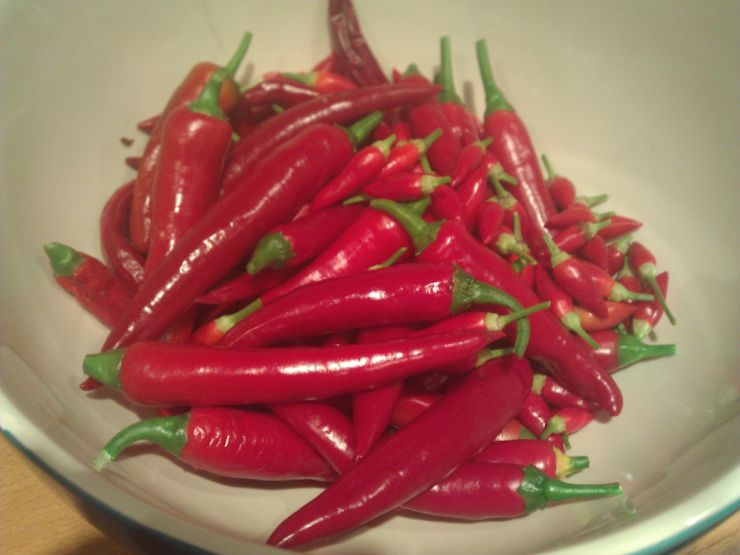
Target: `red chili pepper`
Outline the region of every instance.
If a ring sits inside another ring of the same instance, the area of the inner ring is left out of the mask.
[[[522,516],[553,503],[599,497],[620,495],[623,491],[618,483],[598,485],[570,484],[549,478],[533,466],[523,467],[511,464],[467,463],[406,505],[414,511],[437,516],[468,520],[481,520]]]
[[[309,261],[322,252],[352,223],[357,219],[365,208],[355,205],[353,206],[338,206],[311,213],[303,218],[282,224],[274,228],[258,242],[246,267],[248,274],[256,274],[267,268],[277,269],[297,267]]]
[[[525,398],[517,415],[517,419],[530,431],[536,436],[542,434],[551,416],[551,412],[545,401],[538,395],[531,390]]]
[[[526,244],[523,239],[522,231],[518,212],[513,214],[514,222],[514,232],[505,226],[500,227],[498,233],[494,238],[494,242],[492,246],[503,256],[514,255],[530,266],[537,264],[537,260],[532,257]]]
[[[69,293],[74,297],[81,306],[106,326],[111,327],[115,324],[124,308],[128,305],[131,299],[130,290],[117,278],[116,274],[97,259],[63,244],[54,242],[44,245],[44,250],[49,259],[56,281]]]
[[[581,248],[580,253],[582,258],[594,264],[604,271],[607,272],[608,252],[606,243],[601,236],[597,235],[591,239]]]
[[[584,268],[585,264],[564,251],[560,250],[548,234],[542,234],[550,254],[550,262],[553,276],[557,284],[579,304],[592,311],[599,317],[604,318],[608,316],[607,306],[597,286],[592,280],[591,273]]]
[[[439,83],[443,90],[439,93],[438,98],[441,108],[450,124],[450,128],[453,134],[462,145],[468,145],[478,140],[480,133],[480,126],[476,118],[466,110],[459,96],[455,90],[452,69],[450,38],[445,36],[440,39],[440,60]]]
[[[422,415],[381,444],[316,498],[283,521],[268,539],[268,544],[291,548],[356,528],[404,504],[443,478],[462,463],[468,460],[492,440],[515,414],[526,392],[521,375],[530,369],[525,361],[511,356],[490,362],[471,373],[461,386],[441,399]]]
[[[291,268],[276,270],[266,270],[256,275],[244,273],[211,290],[195,299],[196,303],[206,305],[226,305],[241,301],[250,302],[265,292],[280,285],[295,275],[296,270]]]
[[[586,223],[568,227],[558,232],[553,238],[556,245],[562,250],[569,253],[574,253],[584,246],[589,240],[596,236],[599,230],[609,225],[611,220],[607,220],[590,223]]]
[[[513,418],[504,428],[495,439],[495,441],[505,441],[521,439],[537,439],[527,428],[522,425],[520,421],[515,418]]]
[[[631,301],[654,301],[654,295],[637,292],[633,292],[610,276],[607,272],[594,264],[587,261],[582,261],[582,267],[595,285],[603,298],[616,302]]]
[[[535,439],[516,439],[507,441],[493,441],[474,458],[474,462],[484,462],[494,464],[514,464],[522,467],[533,466],[551,478],[560,478],[569,476],[589,467],[589,458],[584,456],[567,456],[559,449],[547,441]]]
[[[677,352],[674,344],[644,344],[639,338],[609,330],[605,330],[593,333],[594,338],[599,344],[599,349],[595,353],[602,367],[606,370],[612,372],[643,360],[648,359],[672,356]]]
[[[581,408],[587,410],[591,410],[592,406],[588,401],[568,390],[551,377],[544,374],[535,374],[533,378],[533,391],[540,396],[551,406],[555,408]]]
[[[377,85],[387,83],[388,80],[368,45],[362,32],[351,0],[330,0],[329,7],[329,20],[332,46],[340,72],[346,75],[361,86]]]
[[[277,104],[287,108],[303,103],[318,97],[320,93],[312,88],[296,81],[284,79],[264,79],[255,85],[247,89],[242,93],[241,104],[252,107],[256,106]]]
[[[380,173],[380,177],[388,177],[392,175],[412,170],[422,156],[423,157],[430,147],[439,137],[442,133],[442,129],[436,129],[428,135],[421,139],[402,140],[398,134],[398,139],[395,145],[391,150],[387,161]]]
[[[145,269],[147,276],[171,252],[180,238],[196,224],[216,201],[219,194],[221,173],[225,157],[231,144],[232,129],[218,103],[222,82],[229,77],[225,70],[218,70],[213,74],[197,99],[188,105],[179,107],[170,112],[162,130],[158,165],[151,187],[151,220],[150,239]]]
[[[658,299],[651,302],[640,303],[637,307],[637,309],[633,315],[631,326],[632,333],[639,339],[643,339],[649,335],[660,320],[664,311]],[[667,271],[657,275],[655,280],[661,294],[665,300],[667,292],[669,277]]]
[[[493,243],[504,221],[505,211],[501,203],[494,198],[489,198],[480,207],[478,212],[475,232],[478,238],[485,244],[489,245]]]
[[[240,183],[251,183],[255,166],[280,144],[292,138],[300,131],[317,123],[336,124],[345,124],[364,116],[376,110],[384,110],[419,100],[432,95],[439,89],[435,86],[381,85],[328,94],[292,107],[266,121],[256,130],[236,143],[224,172],[223,185],[225,193],[238,188]]]
[[[106,260],[120,280],[133,291],[137,289],[144,277],[144,259],[138,251],[132,247],[128,239],[128,226],[133,190],[133,180],[118,188],[107,202],[101,214],[100,221],[100,239],[103,252]]]
[[[503,187],[502,182],[508,183],[512,185],[517,185],[517,180],[504,171],[501,165],[496,159],[489,155],[486,163],[489,169],[488,177],[490,182],[493,186],[496,196],[495,200],[501,204],[505,212],[504,223],[513,229],[514,224],[514,213],[519,215],[520,221],[525,229],[528,227],[528,217],[524,206],[508,191]]]
[[[583,328],[577,313],[576,314],[572,300],[569,295],[562,290],[550,277],[546,269],[539,264],[534,270],[534,278],[535,290],[540,297],[551,302],[550,308],[558,320],[569,330],[575,333],[580,337],[593,349],[598,349],[598,344]]]
[[[449,182],[450,178],[446,176],[442,177],[431,174],[410,173],[399,173],[386,177],[382,177],[371,182],[363,188],[362,193],[373,198],[384,198],[402,202],[418,200],[433,193],[438,186]]]
[[[175,416],[150,418],[136,423],[124,429],[109,441],[94,461],[93,466],[99,471],[130,445],[138,441],[150,441],[160,446],[185,463],[197,469],[221,476],[259,480],[289,480],[308,479],[329,482],[335,474],[318,453],[276,416],[257,412],[228,408],[194,408],[187,413]]]
[[[560,229],[586,222],[594,222],[595,218],[589,208],[580,204],[574,204],[564,210],[553,215],[547,222],[548,228],[555,228]]]
[[[215,64],[209,63],[200,63],[193,67],[190,72],[171,96],[152,131],[144,151],[134,186],[129,228],[132,244],[143,253],[147,251],[149,242],[151,201],[150,193],[159,157],[163,135],[164,123],[171,112],[180,107],[188,105],[198,97],[213,73],[221,68]],[[239,89],[231,77],[223,82],[219,100],[222,110],[227,113],[238,104]],[[251,33],[245,33],[237,50],[225,67],[228,74],[234,76],[251,42]]]
[[[607,318],[602,318],[582,307],[576,305],[575,309],[582,326],[587,332],[599,331],[612,329],[634,314],[638,306],[624,303],[610,301],[606,301],[607,311]]]
[[[479,209],[484,202],[492,194],[487,184],[488,176],[488,170],[486,165],[481,165],[469,173],[457,189],[457,193],[463,208],[463,216],[462,221],[471,232],[475,227]]]
[[[364,186],[370,183],[379,176],[389,157],[390,149],[396,138],[393,134],[386,138],[375,142],[357,152],[341,172],[331,181],[320,190],[311,202],[310,209],[316,211],[330,206],[360,192]]]
[[[450,175],[462,150],[462,142],[455,136],[450,122],[436,99],[430,99],[409,108],[405,116],[413,135],[417,137],[425,137],[438,129],[442,131],[437,139],[429,147],[426,154],[431,166],[435,172],[441,175]]]
[[[141,121],[137,124],[137,128],[141,131],[147,134],[151,134],[151,133],[157,125],[161,118],[161,114],[156,115]]]
[[[375,208],[392,214],[406,229],[414,244],[417,262],[430,262],[454,264],[480,280],[505,290],[526,306],[537,304],[539,300],[532,290],[521,279],[506,261],[502,259],[472,236],[463,225],[453,221],[428,223],[410,213],[401,206],[391,201],[375,200],[370,203]],[[620,413],[622,402],[620,392],[615,382],[601,369],[588,348],[575,340],[548,311],[532,314],[529,319],[533,329],[528,355],[546,362],[548,368],[557,379],[572,390],[614,415]]]
[[[428,211],[435,219],[450,219],[462,221],[464,214],[464,208],[460,199],[455,189],[446,184],[442,184],[435,188],[430,197],[431,201]]]
[[[593,420],[593,413],[586,409],[573,407],[563,408],[558,409],[554,412],[541,436],[542,440],[554,433],[570,435],[582,429]]]
[[[517,180],[518,186],[513,189],[513,193],[525,209],[529,223],[525,232],[528,244],[538,253],[545,250],[545,245],[541,237],[545,229],[545,224],[555,213],[555,206],[546,188],[536,154],[525,125],[515,112],[496,84],[491,71],[485,40],[479,40],[476,44],[477,55],[486,98],[486,111],[483,127],[485,135],[494,139],[489,151],[501,162],[505,171]]]
[[[617,273],[623,266],[626,254],[632,241],[632,235],[626,235],[612,242],[607,244],[607,265],[606,269],[608,273],[612,275]]]
[[[218,344],[223,347],[240,348],[268,345],[287,337],[294,339],[315,336],[320,334],[379,325],[433,322],[467,309],[472,304],[495,304],[517,311],[524,308],[509,295],[493,287],[475,280],[463,272],[446,265],[418,264],[406,264],[350,276],[309,284],[283,296],[258,310],[234,326]],[[529,327],[526,319],[517,319],[517,334],[515,344],[517,355],[522,357],[528,341]]]
[[[488,138],[483,140],[477,140],[468,144],[463,149],[451,173],[451,181],[450,186],[455,188],[459,187],[470,174],[482,164],[486,157],[487,151],[492,139]]]
[[[611,221],[610,225],[599,230],[598,235],[607,240],[617,238],[635,231],[641,227],[642,223],[632,219],[617,215],[610,215],[609,218]]]
[[[346,472],[352,466],[354,457],[354,444],[352,423],[340,410],[326,403],[314,402],[299,402],[286,404],[275,404],[270,406],[271,410],[322,456],[339,474]]]
[[[443,396],[437,393],[416,392],[404,394],[398,399],[391,420],[391,424],[397,428],[404,427],[417,418],[427,410]]]
[[[633,242],[630,247],[629,254],[629,260],[631,267],[636,270],[640,279],[651,287],[660,306],[668,317],[671,324],[675,325],[676,320],[666,303],[664,294],[661,290],[656,278],[657,276],[656,260],[654,256],[645,246],[638,242]],[[666,279],[666,289],[667,287],[667,277]]]
[[[419,139],[413,139],[411,135],[411,131],[408,125],[405,121],[400,120],[395,122],[391,128],[392,134],[395,134],[398,142],[405,141],[416,141]],[[424,153],[428,145],[425,142],[424,147]]]
[[[542,161],[547,173],[546,185],[554,203],[559,210],[564,211],[576,204],[590,208],[607,201],[608,195],[599,195],[592,197],[580,197],[576,196],[576,189],[571,180],[556,173],[553,168],[547,156],[542,155]]]
[[[528,263],[526,260],[519,258],[516,254],[511,254],[508,259],[512,267],[516,272],[524,283],[531,289],[534,288],[534,269],[535,265]]]
[[[333,347],[302,347],[236,350],[194,345],[172,345],[148,341],[137,343],[125,349],[118,349],[86,357],[84,367],[88,375],[114,389],[119,389],[131,402],[155,406],[208,406],[241,405],[328,398],[345,393],[352,393],[387,384],[407,376],[443,367],[470,369],[489,353],[478,354],[487,346],[487,334],[465,331],[452,334],[407,338],[380,344]]]
[[[293,80],[306,85],[322,94],[356,89],[357,85],[352,81],[341,76],[336,73],[326,70],[314,70],[307,73],[283,72],[281,75],[286,78]]]
[[[352,144],[344,130],[321,123],[306,129],[276,149],[258,165],[259,172],[247,187],[237,189],[227,198],[222,198],[178,243],[175,248],[144,282],[105,342],[104,349],[122,346],[138,340],[156,337],[191,306],[195,298],[209,289],[230,271],[270,228],[282,221],[288,220],[322,185],[337,173],[349,159],[352,153]]]

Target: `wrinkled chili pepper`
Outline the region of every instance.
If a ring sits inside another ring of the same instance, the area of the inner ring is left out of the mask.
[[[676,346],[672,344],[645,344],[638,338],[630,335],[609,330],[594,332],[593,337],[599,344],[599,348],[594,352],[603,369],[612,372],[643,360],[671,356],[676,353]]]
[[[395,174],[387,177],[377,179],[371,182],[363,188],[362,193],[372,198],[384,198],[401,202],[418,200],[433,193],[438,186],[449,182],[450,178],[446,176],[442,177],[432,174],[424,174],[408,172]]]
[[[516,178],[518,185],[512,191],[517,200],[524,206],[529,224],[524,232],[527,242],[537,253],[546,251],[542,236],[546,223],[555,213],[555,206],[546,188],[537,157],[526,127],[496,84],[492,73],[485,40],[480,40],[475,43],[480,71],[485,91],[486,107],[483,127],[485,136],[491,137],[494,141],[488,149],[501,163],[506,172]]]
[[[275,269],[297,267],[307,262],[325,250],[363,211],[364,207],[356,206],[338,206],[310,213],[305,217],[276,226],[258,242],[246,267],[248,274],[256,274],[267,268]]]
[[[379,176],[388,159],[391,147],[397,138],[392,134],[386,138],[375,142],[357,152],[341,172],[331,181],[320,190],[312,200],[310,207],[313,212],[330,206],[360,192],[364,186],[370,183]]]
[[[279,298],[247,317],[229,331],[219,344],[224,347],[239,348],[267,345],[286,337],[297,338],[314,336],[319,333],[328,333],[377,325],[433,322],[462,311],[474,304],[496,304],[514,311],[524,308],[508,294],[491,286],[475,280],[464,272],[445,265],[421,264],[405,264],[346,277],[309,284]],[[517,329],[515,347],[518,356],[522,356],[529,340],[529,325],[525,318],[516,320]]]
[[[376,200],[370,203],[375,208],[392,214],[406,229],[413,242],[418,262],[430,262],[454,264],[480,280],[505,290],[525,305],[535,305],[540,301],[530,287],[526,285],[506,261],[502,259],[472,236],[462,224],[452,221],[428,223],[392,201]],[[560,382],[613,415],[620,413],[622,403],[621,394],[616,384],[599,366],[587,346],[579,343],[567,332],[548,311],[531,314],[529,320],[533,328],[528,355],[544,363]]]
[[[360,86],[365,86],[385,84],[388,80],[368,45],[362,32],[351,0],[330,0],[329,7],[329,20],[332,48],[335,55],[338,68]]]
[[[595,313],[599,318],[606,318],[608,314],[608,308],[599,290],[592,280],[590,273],[585,270],[583,262],[558,248],[549,235],[545,233],[543,237],[549,251],[552,272],[555,282],[580,305]]]
[[[217,348],[197,345],[173,345],[147,341],[136,343],[129,347],[86,356],[83,368],[88,375],[113,389],[119,389],[131,402],[154,406],[219,406],[329,398],[344,393],[352,393],[392,382],[407,376],[442,367],[469,370],[488,356],[486,333],[464,331],[449,334],[409,338],[377,344],[334,347],[294,347],[241,350]]]
[[[106,260],[120,280],[124,283],[134,292],[144,279],[144,258],[137,250],[132,247],[128,238],[128,224],[133,192],[133,180],[117,189],[104,206],[100,219],[100,238],[102,250]]]
[[[549,435],[554,433],[570,435],[582,429],[593,420],[593,413],[586,409],[575,407],[557,408],[548,422],[546,427],[540,437],[545,440]]]
[[[254,168],[280,144],[292,138],[300,131],[317,123],[336,124],[346,124],[377,110],[384,110],[419,100],[437,93],[437,86],[380,85],[324,95],[289,108],[266,121],[253,132],[235,144],[224,172],[223,183],[224,193],[240,187],[239,183],[251,182]]]
[[[567,408],[574,407],[588,410],[592,408],[591,404],[579,396],[569,391],[551,377],[544,374],[535,374],[533,378],[533,391],[539,395],[551,406],[557,408]],[[601,343],[597,343],[601,348]],[[599,355],[598,349],[596,354]]]
[[[120,432],[109,441],[94,461],[93,466],[99,471],[130,445],[139,441],[147,441],[155,443],[185,463],[197,469],[221,476],[262,480],[293,480],[306,479],[322,481],[330,481],[335,475],[325,461],[287,425],[275,416],[241,409],[208,407],[191,409],[188,413],[172,416],[150,418],[131,425]]]
[[[651,287],[660,306],[668,317],[671,324],[676,325],[676,319],[667,305],[664,294],[656,280],[657,273],[656,260],[653,254],[642,244],[638,242],[634,242],[630,244],[629,257],[629,261],[631,266],[637,273],[640,279]]]
[[[220,68],[214,63],[201,63],[194,66],[169,99],[149,137],[135,181],[129,227],[132,244],[143,253],[147,251],[149,240],[150,212],[151,206],[150,193],[159,157],[164,123],[171,112],[180,107],[185,106],[197,98],[213,73]],[[237,105],[239,96],[238,88],[231,77],[223,82],[219,102],[224,112],[228,113]],[[228,74],[233,77],[249,47],[251,40],[251,33],[245,33],[237,50],[225,67]]]
[[[534,270],[534,282],[535,290],[541,298],[551,302],[550,308],[555,316],[566,328],[575,333],[585,341],[592,349],[598,349],[598,344],[583,328],[570,296],[564,291],[552,280],[547,271],[543,266],[539,265]]]
[[[75,298],[81,306],[108,327],[112,327],[115,323],[123,310],[131,300],[131,292],[125,284],[118,279],[117,275],[96,258],[59,243],[53,242],[44,245],[44,250],[49,259],[57,283]]]
[[[523,467],[509,464],[467,463],[432,488],[408,503],[408,507],[415,511],[437,516],[469,520],[481,520],[522,516],[553,503],[581,499],[620,495],[623,491],[618,483],[596,485],[570,484],[549,478],[533,466]]]
[[[588,332],[598,331],[611,329],[623,322],[633,314],[636,310],[638,306],[625,303],[609,301],[605,301],[607,309],[607,316],[602,318],[585,308],[580,306],[575,306],[575,311],[584,330]]]
[[[663,308],[657,299],[654,301],[639,304],[633,315],[631,327],[633,334],[639,339],[643,339],[649,335],[660,320],[663,313]],[[664,299],[667,294],[669,276],[667,272],[663,272],[657,276],[655,280]]]
[[[513,464],[524,467],[533,466],[551,478],[560,478],[569,476],[589,467],[589,458],[584,456],[567,456],[559,449],[547,441],[534,439],[516,439],[505,441],[493,441],[474,458],[474,462],[483,462],[495,464]]]
[[[441,479],[462,463],[468,460],[493,439],[516,412],[527,390],[522,374],[529,370],[526,361],[511,356],[487,363],[471,373],[461,386],[435,403],[428,411],[379,445],[361,461],[313,500],[282,522],[270,536],[267,543],[287,548],[294,547],[353,529],[382,515],[409,501]]]
[[[222,167],[231,142],[232,129],[218,103],[222,84],[228,77],[226,70],[218,70],[213,73],[197,99],[185,106],[178,107],[170,112],[161,131],[160,149],[156,172],[150,188],[151,206],[150,238],[145,269],[147,276],[171,252],[180,238],[196,224],[216,201],[219,194]]]
[[[125,345],[137,340],[156,337],[191,306],[195,298],[209,289],[230,271],[271,227],[288,219],[326,182],[334,176],[349,159],[352,153],[352,144],[345,130],[323,124],[317,124],[306,129],[273,151],[258,167],[259,171],[248,187],[237,189],[227,198],[222,198],[178,243],[170,254],[151,273],[120,317],[104,344],[104,350]]]

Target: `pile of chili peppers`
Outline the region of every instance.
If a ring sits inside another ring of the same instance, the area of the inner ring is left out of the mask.
[[[613,212],[596,212],[607,196],[585,197],[543,157],[544,174],[525,125],[493,79],[485,41],[475,44],[487,103],[482,121],[462,103],[454,87],[449,38],[442,38],[440,68],[434,81],[424,77],[414,64],[387,77],[364,39],[350,0],[329,1],[332,52],[308,71],[266,73],[258,83],[243,87],[233,80],[252,39],[248,32],[228,64],[200,63],[192,68],[157,115],[138,124],[149,137],[141,158],[127,158],[137,175],[114,193],[102,211],[100,229],[105,262],[56,242],[45,245],[57,281],[110,330],[100,353],[85,357],[85,391],[104,386],[159,413],[119,432],[93,463],[99,470],[135,441],[149,440],[203,472],[253,480],[313,480],[329,484],[320,495],[279,524],[267,542],[289,548],[327,540],[392,512],[421,513],[466,520],[516,517],[560,501],[620,494],[619,484],[575,485],[558,480],[589,466],[587,457],[566,455],[570,435],[585,427],[599,410],[616,417],[623,400],[611,373],[641,360],[675,354],[675,346],[644,343],[664,314],[676,323],[666,303],[668,278],[648,248],[631,237],[643,224]]]

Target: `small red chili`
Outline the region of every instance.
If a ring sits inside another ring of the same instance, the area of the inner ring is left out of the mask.
[[[433,174],[424,174],[408,172],[379,178],[371,182],[362,189],[362,193],[372,198],[383,198],[401,202],[418,200],[431,194],[437,187],[450,181],[448,176],[441,177]]]
[[[632,241],[632,235],[626,235],[607,244],[607,265],[606,269],[609,274],[614,275],[622,268],[626,254]]]
[[[657,274],[656,260],[654,256],[645,246],[638,242],[633,242],[630,247],[629,254],[629,260],[631,267],[637,271],[638,275],[642,281],[647,283],[652,289],[660,306],[668,317],[671,324],[676,325],[676,319],[668,307],[659,285],[656,280]]]
[[[582,429],[593,420],[593,413],[586,409],[575,407],[569,407],[555,410],[544,431],[542,432],[541,437],[543,439],[554,433],[570,435]]]
[[[430,197],[431,201],[428,211],[435,219],[448,219],[462,221],[464,216],[464,207],[455,189],[446,184],[442,184],[435,188]]]
[[[470,173],[481,165],[485,159],[488,148],[492,141],[491,137],[483,140],[477,140],[466,145],[463,149],[450,174],[451,178],[450,186],[456,188],[460,186]]]
[[[531,432],[536,436],[541,436],[551,417],[551,412],[546,402],[537,394],[532,391],[530,391],[525,398],[517,415],[517,419]]]
[[[354,82],[326,69],[314,70],[307,73],[285,72],[281,74],[284,78],[290,79],[306,85],[322,94],[337,92],[348,90],[356,89],[357,85]]]
[[[613,278],[604,270],[592,263],[587,261],[582,261],[581,265],[585,272],[596,286],[602,297],[611,301],[619,302],[628,301],[654,301],[653,295],[632,291]]]
[[[594,222],[595,218],[590,209],[584,205],[578,204],[574,204],[564,210],[555,214],[549,218],[546,224],[548,228],[560,229],[588,222]]]
[[[674,344],[645,344],[639,338],[626,334],[618,333],[611,330],[602,331],[594,332],[593,337],[599,344],[599,348],[594,352],[600,363],[605,370],[612,372],[643,360],[672,356],[677,352]]]
[[[617,215],[608,215],[611,221],[609,225],[599,230],[598,234],[603,238],[607,240],[617,238],[635,231],[641,227],[642,223],[632,219]]]
[[[609,301],[605,301],[607,308],[607,318],[602,318],[582,307],[576,305],[575,310],[582,325],[583,329],[589,332],[607,330],[612,329],[634,314],[638,306],[624,303]]]
[[[442,134],[442,129],[435,129],[424,138],[403,140],[400,135],[395,145],[391,150],[386,163],[383,167],[380,173],[380,177],[387,177],[391,175],[412,170],[421,157],[425,155],[428,150]]]
[[[592,405],[584,399],[568,390],[551,377],[544,374],[535,374],[533,378],[533,391],[539,395],[551,406],[555,408],[569,408],[573,407],[588,410],[592,409]]]
[[[603,221],[581,224],[568,227],[558,232],[553,238],[556,245],[562,250],[569,253],[574,253],[584,246],[590,239],[597,235],[599,230],[609,225],[610,221],[609,219]]]
[[[657,299],[651,302],[641,303],[633,315],[632,322],[632,332],[637,338],[642,339],[649,335],[660,320],[663,313],[663,308]],[[666,271],[657,276],[655,280],[661,294],[665,298],[667,294],[669,275]]]
[[[608,260],[608,250],[605,240],[600,236],[597,235],[586,242],[586,244],[581,248],[579,253],[582,258],[594,264],[603,270],[607,272]]]
[[[524,467],[533,466],[551,478],[560,478],[569,476],[589,467],[589,458],[584,456],[567,456],[559,449],[547,441],[535,439],[515,439],[506,441],[493,441],[472,460],[476,462],[484,462],[494,464],[513,464]]]

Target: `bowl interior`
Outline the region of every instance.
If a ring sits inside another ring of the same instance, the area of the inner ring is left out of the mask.
[[[658,255],[660,267],[671,271],[670,300],[680,325],[660,324],[655,341],[678,343],[677,357],[641,364],[616,376],[625,398],[624,413],[611,421],[599,422],[572,438],[574,452],[591,456],[591,468],[573,481],[621,481],[627,498],[568,505],[509,522],[457,523],[399,515],[318,551],[325,553],[527,553],[564,548],[583,552],[656,550],[683,538],[738,504],[740,448],[736,332],[738,328],[736,192],[740,86],[734,70],[739,55],[734,24],[740,14],[738,3],[654,2],[650,3],[510,2],[381,1],[356,3],[363,31],[385,70],[415,62],[428,75],[438,63],[438,37],[451,36],[457,86],[478,114],[483,108],[473,46],[476,38],[487,37],[496,79],[529,127],[536,146],[576,183],[581,194],[609,193],[609,208],[646,223],[638,236]],[[269,70],[305,70],[330,51],[324,3],[184,0],[176,5],[160,2],[79,2],[75,11],[58,2],[8,2],[2,5],[2,172],[2,341],[0,345],[1,426],[66,478],[121,513],[191,543],[216,551],[265,548],[259,546],[279,521],[318,492],[313,486],[289,487],[212,479],[195,473],[152,450],[138,450],[98,476],[88,464],[109,436],[148,412],[102,393],[84,394],[78,389],[82,356],[99,348],[106,331],[55,286],[40,246],[53,239],[99,255],[97,223],[100,210],[113,189],[134,176],[122,159],[139,154],[146,141],[134,124],[160,111],[169,91],[196,60],[226,61],[245,29],[255,33],[242,78],[246,82]],[[132,147],[123,146],[121,138],[134,138]]]

